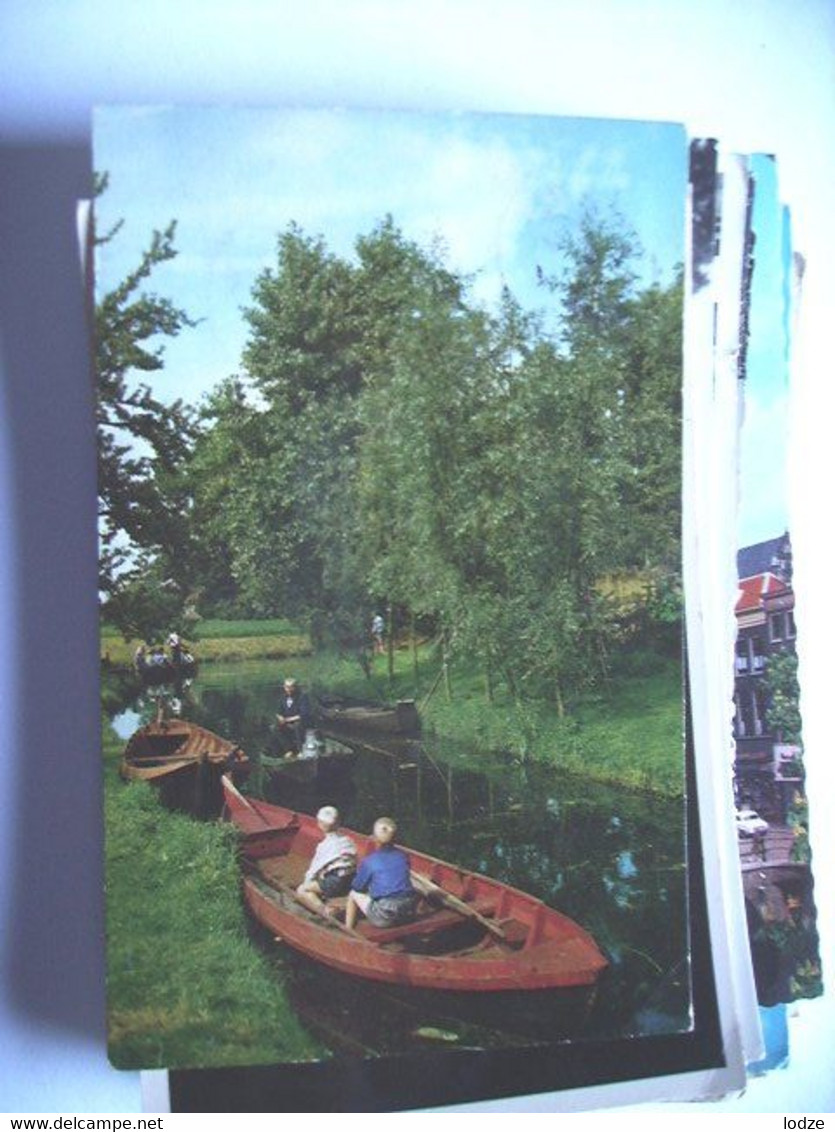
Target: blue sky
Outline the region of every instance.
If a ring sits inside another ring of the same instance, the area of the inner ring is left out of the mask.
[[[123,217],[124,229],[97,256],[97,284],[106,290],[135,265],[151,231],[176,217],[178,257],[154,272],[153,288],[204,321],[166,346],[166,371],[155,386],[160,395],[193,400],[238,369],[247,328],[240,314],[260,270],[275,265],[276,236],[292,221],[324,239],[333,252],[350,257],[355,240],[389,212],[407,236],[425,246],[440,238],[451,268],[474,275],[473,296],[489,306],[505,281],[526,307],[547,307],[554,302],[536,283],[537,264],[550,271],[558,267],[557,240],[571,227],[586,201],[621,212],[645,249],[641,267],[645,280],[669,281],[683,254],[686,136],[678,125],[526,116],[319,111],[115,107],[97,111],[94,124],[94,166],[110,174],[110,187],[98,204],[100,229]]]
[[[166,368],[153,384],[159,397],[194,401],[238,368],[248,329],[241,315],[259,271],[276,265],[276,237],[293,220],[310,234],[322,235],[331,251],[350,258],[355,240],[389,212],[406,235],[425,246],[440,239],[451,267],[473,276],[473,296],[490,306],[505,282],[527,308],[553,311],[553,299],[536,283],[536,268],[558,269],[557,241],[576,221],[586,202],[621,213],[643,248],[642,279],[668,282],[683,253],[687,141],[684,129],[674,124],[529,116],[226,108],[108,108],[97,111],[94,126],[95,166],[110,175],[110,187],[98,204],[101,230],[124,218],[124,228],[97,256],[97,285],[109,289],[136,264],[151,231],[176,217],[178,257],[155,271],[152,287],[202,321],[166,346]],[[740,545],[772,537],[785,528],[787,386],[786,341],[786,216],[778,201],[775,165],[768,157],[752,159],[756,188],[753,219],[757,235],[741,470]]]
[[[754,270],[752,279],[747,378],[744,393],[745,413],[741,441],[739,529],[739,546],[745,546],[778,536],[788,527],[787,506],[787,462],[789,406],[789,378],[788,367],[790,303],[788,284],[790,277],[791,239],[788,212],[779,202],[778,170],[774,161],[765,155],[751,158],[750,168],[755,184],[752,222],[756,238]]]

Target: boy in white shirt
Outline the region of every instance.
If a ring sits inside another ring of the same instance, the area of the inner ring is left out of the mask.
[[[339,814],[334,806],[323,806],[316,815],[317,823],[324,836],[315,851],[303,880],[296,891],[298,897],[311,910],[324,915],[330,914],[326,903],[329,899],[347,894],[356,873],[357,865],[357,851],[353,841],[339,830]]]

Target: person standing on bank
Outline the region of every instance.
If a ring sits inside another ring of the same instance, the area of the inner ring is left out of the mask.
[[[370,923],[378,927],[390,927],[410,922],[415,916],[420,895],[412,885],[408,855],[393,843],[397,826],[392,818],[382,816],[374,824],[373,833],[376,849],[361,862],[348,894],[345,923],[348,928],[354,929],[359,913],[366,916]]]
[[[372,617],[371,630],[372,648],[374,653],[382,655],[385,651],[384,635],[385,631],[385,623],[383,618],[378,612]]]
[[[291,756],[296,755],[301,751],[306,731],[313,728],[313,717],[308,698],[294,678],[286,678],[284,683],[277,716],[279,728],[279,735],[285,754]]]
[[[316,814],[317,823],[324,836],[322,841],[318,844],[302,882],[295,891],[300,901],[313,911],[323,915],[330,915],[326,902],[332,898],[347,895],[357,870],[357,851],[353,841],[339,830],[339,813],[335,807],[326,804]]]

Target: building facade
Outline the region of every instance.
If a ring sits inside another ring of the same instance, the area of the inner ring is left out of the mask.
[[[789,742],[768,723],[769,689],[767,675],[769,662],[778,655],[796,650],[790,538],[786,535],[741,549],[738,554],[739,591],[735,610],[737,626],[735,661],[735,787],[738,806],[755,808],[770,822],[783,824],[796,791],[802,788],[802,768],[799,748]]]

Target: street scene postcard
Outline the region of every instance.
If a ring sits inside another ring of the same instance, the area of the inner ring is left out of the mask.
[[[685,130],[670,124],[508,116],[124,107],[96,112],[95,301],[109,1059],[127,1069],[287,1065],[505,1050],[683,1034],[693,1027],[686,814],[682,552],[682,339],[688,152]]]

